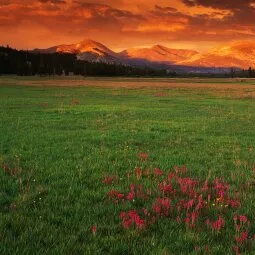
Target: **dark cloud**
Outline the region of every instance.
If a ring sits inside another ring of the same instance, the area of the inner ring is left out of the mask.
[[[66,1],[64,0],[39,0],[39,2],[44,3],[59,4],[66,4]]]
[[[252,36],[254,39],[255,33],[255,15],[254,0],[190,0],[181,0],[188,6],[199,6],[215,8],[215,12],[210,13],[210,15],[198,15],[192,18],[191,21],[190,26],[196,28],[201,28],[201,34],[204,30],[206,38],[209,34],[210,39],[214,38],[216,41],[220,36],[222,40],[223,39],[227,38],[232,40],[236,39],[240,39]],[[213,19],[213,17],[219,16],[219,12],[216,10],[229,10],[231,13],[228,15],[221,19]]]
[[[215,8],[220,9],[228,9],[230,10],[243,9],[246,7],[250,7],[250,5],[255,1],[251,0],[182,0],[184,4],[188,5],[189,6],[202,6]]]
[[[167,13],[171,12],[169,13],[176,12],[177,12],[177,9],[172,7],[164,7],[157,5],[155,5],[155,10],[161,12]]]
[[[117,9],[105,4],[99,4],[89,3],[78,1],[74,0],[76,1],[73,1],[74,4],[79,5],[79,8],[81,8],[85,10],[88,10],[92,12],[94,16],[103,16],[119,18],[125,18],[138,19],[143,19],[143,16],[139,14],[135,14],[127,10]]]

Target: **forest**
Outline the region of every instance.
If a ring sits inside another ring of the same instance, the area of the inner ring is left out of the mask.
[[[61,53],[43,53],[30,51],[18,50],[11,48],[8,46],[4,47],[0,46],[0,75],[8,75],[31,76],[37,75],[44,76],[52,76],[56,75],[63,76],[75,75],[90,76],[107,76],[111,77],[118,76],[158,77],[192,77],[196,76],[203,77],[244,77],[252,78],[255,77],[255,70],[250,67],[248,70],[244,70],[232,68],[229,68],[229,72],[219,72],[221,73],[213,72],[189,72],[176,67],[176,70],[172,67],[168,69],[156,68],[149,66],[139,66],[116,63],[109,63],[101,61],[88,61],[78,60],[75,54]]]

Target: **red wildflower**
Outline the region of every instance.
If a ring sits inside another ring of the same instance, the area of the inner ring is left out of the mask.
[[[183,166],[178,167],[180,166],[174,166],[174,169],[177,174],[179,174],[177,173],[183,174],[187,172],[187,168],[185,165]]]
[[[175,192],[175,191],[172,186],[171,184],[167,184],[165,181],[159,184],[159,186],[160,191],[161,191],[165,193],[167,193],[174,194]]]
[[[132,223],[132,219],[128,218],[130,219],[126,219],[126,217],[123,222],[123,226],[125,229],[129,229],[131,227]]]
[[[135,194],[131,192],[130,191],[126,197],[127,200],[132,201],[134,200],[135,196]]]
[[[154,170],[154,174],[157,176],[162,176],[163,175],[163,171],[158,168],[155,168]]]
[[[233,247],[234,252],[235,250],[236,255],[237,255],[241,254],[239,252],[239,247],[237,245]]]
[[[203,193],[204,192],[207,192],[209,189],[208,184],[208,180],[206,180],[202,188]]]
[[[126,217],[126,212],[121,212],[120,214],[120,218],[123,219],[127,218]]]
[[[108,196],[112,197],[116,197],[117,196],[119,192],[113,189],[109,192],[108,191]]]
[[[211,199],[211,194],[208,194],[208,203],[210,203]]]
[[[138,180],[142,177],[142,169],[137,167],[135,169],[136,176]]]
[[[129,217],[133,220],[135,220],[135,219],[138,215],[136,210],[130,210],[128,213]]]
[[[144,208],[143,211],[145,215],[148,215],[149,214],[148,209]]]
[[[194,199],[192,199],[183,204],[183,207],[188,210],[192,208],[194,204]]]
[[[240,208],[241,206],[241,205],[240,201],[236,200],[231,200],[230,198],[227,202],[228,205],[233,208]]]
[[[148,158],[149,157],[148,153],[147,153],[142,152],[138,153],[138,156],[141,161],[146,161]]]
[[[143,197],[144,199],[143,186],[141,183],[137,188],[136,193],[136,194],[138,198],[142,198]]]
[[[211,225],[211,223],[209,219],[206,220],[206,225],[209,226]]]
[[[178,183],[179,181],[180,188],[183,194],[189,194],[190,196],[194,196],[196,192],[195,193],[195,188],[198,183],[197,181],[193,180],[190,178],[178,178]]]
[[[109,185],[113,184],[113,182],[117,180],[117,177],[116,176],[110,177],[112,176],[106,176],[102,181],[102,183]]]
[[[10,174],[11,172],[8,165],[4,164],[3,167],[3,168],[5,172],[5,173]]]
[[[134,200],[135,196],[135,185],[134,184],[130,184],[130,191],[126,197],[127,200],[132,201]]]
[[[94,234],[95,235],[97,231],[97,228],[94,224],[91,228],[92,234]]]
[[[135,222],[136,226],[138,229],[142,229],[145,228],[145,220],[141,219],[139,216],[135,218]]]
[[[246,216],[244,215],[240,215],[239,219],[240,217],[240,222],[245,223],[248,221]]]
[[[168,180],[171,181],[176,175],[176,173],[169,173],[168,176]]]
[[[124,228],[128,229],[130,228],[132,224],[136,224],[135,225],[137,229],[141,229],[145,228],[146,224],[145,225],[145,220],[141,219],[141,218],[138,214],[136,210],[132,210],[134,211],[130,211],[127,213],[123,212],[120,214],[121,220],[122,218],[122,223]]]
[[[204,202],[202,196],[199,196],[198,203],[196,207],[197,212],[198,211],[202,208],[203,208],[204,204]]]
[[[214,222],[210,223],[212,230],[215,230],[220,231],[225,225],[225,221],[222,216],[220,216],[217,218],[219,219]]]
[[[124,198],[124,194],[120,193],[117,195],[118,200],[119,199],[123,199]]]
[[[229,189],[230,185],[229,184],[225,184],[224,181],[224,179],[222,178],[223,181],[220,181],[218,177],[217,177],[214,182],[215,186],[214,187],[216,191],[217,196],[221,198],[222,199],[224,198],[225,194]]]
[[[180,225],[181,222],[181,218],[178,216],[176,220]]]
[[[158,204],[154,204],[152,208],[153,210],[153,212],[154,210],[156,214],[160,214],[161,212],[161,208]]]
[[[195,223],[196,219],[197,219],[199,214],[198,213],[193,211],[191,214],[191,219],[193,226]]]
[[[171,204],[171,200],[168,198],[158,198],[153,205],[152,209],[157,213],[155,214],[160,214],[162,215],[167,216],[169,215],[169,211],[172,207]]]
[[[121,193],[120,193],[117,191],[112,189],[108,194],[109,197],[113,199],[116,199],[116,203],[117,202],[119,201],[117,200],[124,199],[125,195]]]
[[[239,232],[241,228],[241,224],[239,225],[240,224],[236,224],[235,227],[237,232]]]
[[[183,204],[183,201],[182,200],[180,201],[176,204],[177,210],[179,212],[180,212]]]
[[[241,232],[240,236],[238,236],[240,237],[236,236],[236,242],[239,243],[244,243],[248,238],[248,230],[244,231],[246,232]]]
[[[187,217],[184,219],[185,224],[189,225],[190,221],[190,219],[191,218]]]

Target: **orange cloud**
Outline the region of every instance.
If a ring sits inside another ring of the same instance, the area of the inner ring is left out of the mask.
[[[133,29],[124,28],[122,31],[128,31],[145,32],[151,32],[149,33],[158,32],[175,32],[179,30],[183,30],[185,27],[185,25],[178,24],[170,25],[168,24],[170,23],[159,22],[161,23],[154,24],[140,25],[137,27]]]
[[[248,39],[255,39],[255,0],[226,0],[222,1],[208,0],[139,0],[135,1],[125,0],[109,0],[106,5],[104,0],[96,0],[92,1],[86,0],[1,0],[0,7],[0,44],[8,43],[16,47],[21,48],[47,47],[53,45],[65,43],[74,43],[85,38],[90,38],[103,42],[111,47],[122,48],[163,42],[168,43],[186,45],[192,40],[192,45],[196,42],[200,47],[205,40],[208,45],[224,41]]]

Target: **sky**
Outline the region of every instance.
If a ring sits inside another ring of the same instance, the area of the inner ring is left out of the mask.
[[[92,39],[100,42],[112,49],[117,51],[133,47],[145,47],[156,44],[162,44],[169,47],[178,48],[189,48],[202,51],[218,45],[226,44],[232,41],[255,40],[255,0],[136,0],[89,0],[0,0],[0,45],[8,45],[20,49],[46,48],[55,45],[77,43],[85,39]]]

